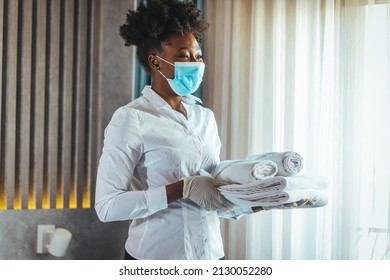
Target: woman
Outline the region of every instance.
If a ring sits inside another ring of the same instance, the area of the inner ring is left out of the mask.
[[[126,220],[132,220],[125,246],[126,252],[125,259],[224,259],[224,253],[219,224],[219,217],[234,219],[242,215],[264,210],[262,207],[250,208],[236,208],[220,194],[216,187],[226,184],[208,175],[220,160],[219,157],[221,145],[214,116],[211,110],[195,103],[200,100],[191,95],[199,86],[203,78],[204,65],[199,44],[203,32],[207,30],[208,24],[200,18],[200,11],[191,3],[185,3],[175,0],[150,0],[146,6],[141,4],[136,11],[129,11],[126,23],[120,27],[120,34],[125,41],[126,46],[136,45],[138,58],[143,67],[152,75],[152,84],[144,88],[142,96],[117,110],[105,131],[104,146],[98,169],[95,206],[99,219],[104,222]],[[289,208],[312,202],[303,200],[298,202],[280,206]]]
[[[221,143],[218,135],[216,123],[213,113],[208,109],[196,104],[197,99],[191,95],[199,86],[202,80],[204,66],[201,49],[198,43],[201,39],[201,33],[208,29],[208,24],[200,18],[200,11],[191,3],[185,3],[174,0],[148,1],[146,6],[141,4],[136,11],[129,11],[126,23],[120,27],[120,34],[125,41],[125,46],[136,45],[138,60],[152,76],[152,84],[144,88],[142,96],[117,110],[105,131],[104,146],[98,169],[95,207],[100,221],[132,220],[126,245],[126,259],[220,259],[224,257],[224,253],[217,210],[224,211],[224,217],[234,217],[247,213],[253,213],[251,209],[232,210],[232,204],[223,197],[216,188],[224,183],[207,176],[200,176],[200,171],[210,172],[219,161]]]

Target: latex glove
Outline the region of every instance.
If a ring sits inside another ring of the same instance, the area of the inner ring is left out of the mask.
[[[219,180],[209,176],[192,176],[183,178],[184,185],[183,186],[183,198],[188,198],[190,199],[201,207],[209,211],[217,210],[228,211],[232,209],[234,205],[221,194],[217,189],[220,186],[229,184],[227,182]]]

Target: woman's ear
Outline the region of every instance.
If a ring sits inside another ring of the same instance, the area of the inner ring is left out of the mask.
[[[153,70],[158,70],[160,69],[159,62],[156,56],[151,54],[151,55],[148,56],[148,60],[150,68]]]

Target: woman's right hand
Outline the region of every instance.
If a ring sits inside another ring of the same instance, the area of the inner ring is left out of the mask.
[[[234,205],[228,200],[219,192],[217,188],[224,185],[227,185],[228,183],[224,181],[218,180],[210,176],[192,176],[183,178],[183,198],[188,198],[190,199],[201,207],[209,211],[218,210],[224,211],[228,211],[232,209]]]

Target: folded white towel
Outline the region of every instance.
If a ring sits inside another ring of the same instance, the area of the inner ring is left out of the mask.
[[[278,169],[277,176],[289,176],[294,175],[298,173],[302,170],[303,166],[303,160],[300,154],[292,151],[288,151],[286,152],[272,152],[261,154],[256,154],[247,156],[246,160],[268,160],[272,161],[277,164]]]
[[[278,170],[276,163],[269,160],[226,160],[219,163],[212,172],[211,175],[217,179],[223,180],[230,183],[247,184],[252,182],[256,180],[260,180],[268,178],[275,176]]]
[[[325,177],[317,176],[296,176],[286,177],[278,176],[272,178],[256,181],[243,185],[235,184],[222,186],[217,189],[230,201],[238,206],[247,206],[251,207],[260,206],[274,206],[289,203],[297,202],[303,199],[308,199],[311,201],[315,202],[315,206],[305,205],[301,207],[320,207],[326,205],[328,201],[326,193],[327,184],[327,180]]]
[[[237,206],[242,207],[254,207],[263,206],[267,207],[278,206],[288,203],[298,202],[302,200],[307,199],[315,203],[314,205],[304,204],[298,208],[307,208],[322,207],[327,205],[328,201],[327,197],[326,192],[319,190],[308,189],[306,190],[296,190],[284,192],[264,197],[262,197],[250,200],[239,198],[232,196],[225,196],[226,198]]]

